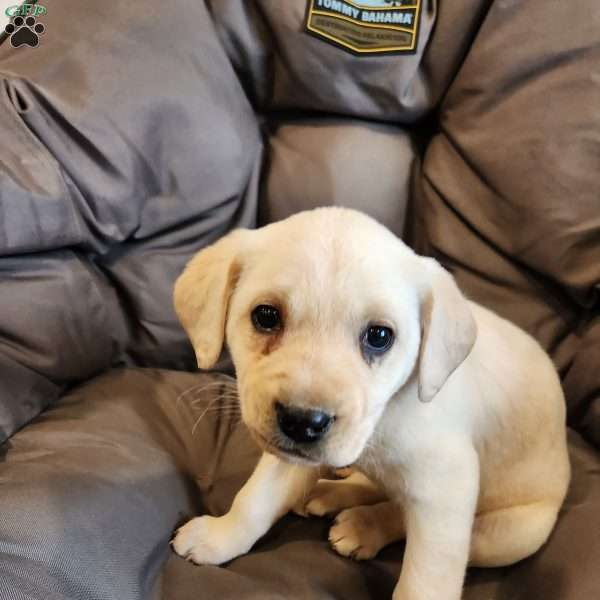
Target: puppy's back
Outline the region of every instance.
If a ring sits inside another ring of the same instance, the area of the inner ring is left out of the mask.
[[[478,325],[478,338],[468,363],[479,388],[481,405],[474,411],[477,416],[473,431],[482,464],[482,495],[494,496],[508,494],[512,496],[522,494],[532,497],[520,498],[522,502],[540,500],[537,496],[550,497],[561,502],[566,492],[570,475],[566,441],[566,406],[559,378],[551,359],[535,339],[517,326],[475,303],[470,303]]]

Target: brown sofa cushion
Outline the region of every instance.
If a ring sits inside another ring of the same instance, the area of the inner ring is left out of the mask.
[[[543,0],[526,2],[496,2],[491,6],[460,71],[442,104],[440,130],[428,147],[416,192],[422,227],[420,249],[434,253],[451,267],[464,290],[472,297],[528,329],[551,352],[565,382],[571,424],[585,428],[590,439],[600,440],[600,422],[589,407],[600,398],[600,370],[592,366],[598,363],[598,318],[600,314],[600,169],[600,121],[596,110],[600,103],[600,83],[592,75],[600,58],[600,43],[597,24],[600,20],[600,5],[586,1],[575,9],[568,3],[549,4]]]
[[[268,161],[263,173],[260,213],[261,224],[283,219],[299,211],[327,205],[345,206],[366,212],[387,226],[399,236],[403,234],[412,173],[417,152],[408,133],[401,128],[355,120],[314,118],[282,121],[269,127]]]
[[[304,28],[307,0],[256,0],[248,3],[235,0],[221,0],[210,3],[212,15],[226,50],[254,106],[261,112],[299,110],[403,123],[414,122],[426,115],[438,104],[459,66],[487,7],[486,0],[454,0],[450,2],[422,2],[417,49],[415,53],[396,56],[355,56],[308,34]]]
[[[60,390],[117,363],[194,368],[193,352],[174,312],[171,299],[174,279],[195,252],[233,226],[255,225],[262,149],[257,120],[221,45],[204,3],[178,0],[167,5],[157,0],[138,6],[119,1],[114,7],[63,0],[52,4],[41,19],[47,29],[38,48],[12,47],[6,40],[0,47],[0,378],[0,443],[54,400]]]
[[[259,453],[236,414],[218,402],[219,387],[205,388],[216,381],[213,376],[144,369],[118,369],[77,388],[1,447],[0,464],[2,507],[0,514],[0,597],[10,600],[138,600],[255,599],[320,600],[334,598],[361,600],[389,598],[400,570],[403,544],[392,545],[373,560],[360,563],[341,557],[331,550],[327,540],[328,520],[286,516],[247,554],[221,567],[198,567],[173,554],[167,544],[176,526],[197,513],[223,514],[250,473]],[[511,600],[537,598],[552,600],[579,600],[592,598],[600,583],[597,566],[600,559],[600,459],[576,433],[570,433],[570,451],[574,474],[572,487],[552,537],[537,555],[511,568],[468,571],[464,600]]]

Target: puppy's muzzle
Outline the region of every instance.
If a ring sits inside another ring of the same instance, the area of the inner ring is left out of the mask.
[[[292,406],[286,406],[278,402],[275,405],[278,425],[282,433],[291,440],[297,443],[313,443],[319,441],[329,430],[335,419],[334,415],[329,414],[325,411],[301,408]]]

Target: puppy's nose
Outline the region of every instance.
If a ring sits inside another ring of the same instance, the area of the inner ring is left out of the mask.
[[[286,406],[276,401],[275,407],[280,430],[289,438],[298,443],[308,443],[315,442],[322,438],[328,430],[334,420],[334,416],[323,411],[317,410],[306,409],[290,406]]]

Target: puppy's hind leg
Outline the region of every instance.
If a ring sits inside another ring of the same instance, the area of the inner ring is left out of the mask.
[[[509,565],[519,561],[529,556],[538,550],[548,538],[556,521],[560,505],[554,502],[538,502],[530,504],[515,506],[477,515],[474,524],[472,536],[469,562],[470,566],[485,567],[497,567]]]
[[[272,455],[265,453],[261,458],[254,472],[235,498],[229,512],[221,517],[205,516],[194,518],[178,530],[172,542],[172,546],[176,553],[198,564],[221,564],[249,551],[256,541],[265,534],[275,521],[284,515],[305,495],[310,491],[318,476],[318,472],[316,468],[286,463]]]
[[[388,499],[385,493],[380,487],[360,472],[356,471],[344,479],[336,480],[320,479],[314,487],[304,506],[300,505],[294,509],[296,513],[305,516],[311,515],[315,516],[336,515],[342,510],[350,507],[374,504]]]

